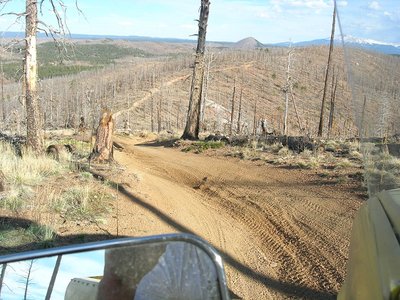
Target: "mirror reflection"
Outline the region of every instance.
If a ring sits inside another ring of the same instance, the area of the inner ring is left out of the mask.
[[[143,299],[220,299],[220,292],[218,282],[217,267],[212,260],[204,251],[190,243],[184,242],[163,242],[143,245],[127,246],[48,257],[3,264],[1,268],[1,282],[0,299]]]

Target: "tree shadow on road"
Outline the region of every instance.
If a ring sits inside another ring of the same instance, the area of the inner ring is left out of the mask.
[[[221,249],[216,248],[223,258],[225,262],[247,277],[264,285],[269,289],[277,292],[289,297],[313,299],[335,299],[336,295],[328,291],[321,291],[305,286],[294,283],[279,281],[250,268],[250,267],[237,260],[225,251]],[[55,234],[53,239],[45,243],[35,241],[23,244],[12,246],[6,246],[0,245],[0,254],[12,253],[43,248],[49,248],[59,246],[89,242],[124,237],[106,234],[83,234],[63,236]],[[134,203],[146,209],[155,216],[178,231],[184,233],[197,234],[190,229],[159,210],[154,206],[148,203],[131,193],[124,187],[115,183],[112,186],[120,193],[124,195]],[[0,217],[0,229],[1,231],[10,224],[14,227],[27,228],[35,224],[35,222],[20,218]]]
[[[279,281],[254,270],[237,260],[225,251],[222,249],[216,248],[223,258],[225,262],[230,265],[244,275],[264,285],[268,288],[277,292],[284,294],[289,297],[313,299],[336,299],[336,295],[327,291],[321,291],[305,286],[294,283]],[[134,195],[122,186],[118,186],[118,191],[136,204],[146,209],[162,221],[171,226],[180,232],[193,234],[194,235],[198,235],[190,229],[159,210],[154,206]]]

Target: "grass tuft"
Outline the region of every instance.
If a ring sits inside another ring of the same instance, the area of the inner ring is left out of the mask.
[[[34,186],[39,185],[42,181],[51,176],[60,174],[65,171],[65,167],[56,161],[44,155],[38,157],[29,151],[24,151],[22,158],[16,156],[11,148],[8,144],[0,143],[0,153],[3,153],[0,157],[0,168],[3,172],[6,179],[6,183],[12,186],[20,186],[24,185],[29,186]]]
[[[320,161],[316,158],[312,157],[306,160],[302,159],[300,159],[297,161],[297,165],[299,168],[306,169],[315,169],[320,167]]]
[[[93,186],[87,184],[83,186],[72,187],[67,190],[52,202],[51,207],[54,211],[63,215],[67,220],[81,220],[96,221],[101,219],[104,215],[110,211],[109,203],[112,198],[112,196],[99,190],[93,188]]]
[[[44,225],[39,225],[33,224],[27,229],[27,233],[31,235],[36,241],[40,242],[44,242],[49,241],[54,239],[55,235],[55,233],[51,227]]]
[[[225,146],[225,143],[221,141],[199,141],[191,143],[189,146],[188,146],[182,149],[183,152],[189,152],[193,151],[195,153],[201,153],[209,149],[217,149],[221,148]]]
[[[349,168],[354,166],[352,162],[351,162],[347,159],[346,158],[341,160],[336,164],[335,169],[344,169]]]

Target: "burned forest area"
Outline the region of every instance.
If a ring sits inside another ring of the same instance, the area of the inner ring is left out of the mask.
[[[388,127],[382,128],[373,142],[386,147],[393,156],[399,157],[399,126],[398,83],[393,78],[393,69],[399,79],[400,57],[354,48],[347,49],[354,62],[354,73],[350,79],[342,47],[334,46],[328,79],[326,73],[329,46],[283,47],[267,47],[250,38],[238,43],[206,43],[198,141],[181,139],[187,119],[194,63],[195,43],[185,42],[174,43],[103,39],[71,40],[60,50],[48,39],[38,40],[39,99],[44,133],[44,152],[39,154],[25,147],[27,122],[22,70],[23,48],[20,44],[1,45],[0,168],[0,254],[127,236],[134,237],[176,232],[194,233],[211,243],[223,256],[229,288],[238,299],[334,299],[345,279],[352,223],[356,213],[367,198],[357,116],[379,123],[376,112],[384,110]],[[354,103],[350,81],[356,93],[368,87],[363,106]],[[368,101],[382,89],[389,91],[385,100]],[[322,135],[318,134],[321,112],[321,102],[324,92]],[[384,77],[378,82],[372,74],[377,65]],[[366,132],[369,126],[360,126]]]

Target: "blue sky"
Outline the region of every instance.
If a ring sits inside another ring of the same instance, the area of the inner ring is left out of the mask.
[[[333,7],[333,0],[211,0],[210,12],[207,39],[214,41],[237,41],[243,38],[251,36],[264,43],[282,42],[290,40],[294,42],[329,37]],[[200,0],[78,0],[79,6],[85,15],[83,17],[76,8],[73,0],[63,0],[67,7],[67,22],[71,33],[117,35],[136,35],[158,37],[188,38],[197,31],[194,19],[198,18],[199,12]],[[400,43],[400,0],[379,0],[375,1],[357,0],[337,0],[338,5],[344,27],[345,33],[353,36],[387,42]],[[23,31],[23,22],[11,26],[14,16],[0,16],[0,30]],[[24,0],[12,0],[2,9],[2,13],[10,11],[23,11]],[[48,6],[43,8],[42,20],[48,24],[55,23]]]
[[[52,299],[64,299],[65,291],[72,278],[86,278],[86,277],[103,275],[104,265],[104,250],[99,250],[74,254],[64,255],[61,260],[61,264],[54,287],[52,295]],[[34,260],[30,277],[31,281],[28,290],[28,299],[44,299],[47,291],[56,260],[56,257],[52,257]],[[7,268],[4,281],[6,285],[2,291],[3,299],[18,300],[22,299],[25,291],[25,284],[24,275],[27,271],[29,265],[29,261],[10,263]]]

